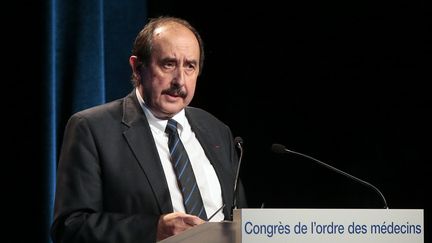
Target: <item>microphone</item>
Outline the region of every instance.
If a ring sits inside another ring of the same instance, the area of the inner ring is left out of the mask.
[[[233,203],[231,209],[231,220],[233,217],[233,210],[238,208],[237,207],[238,188],[239,180],[239,174],[242,160],[243,154],[243,139],[240,137],[235,137],[234,142],[236,147],[239,149],[240,153],[237,167],[235,179],[234,184],[234,188],[233,193],[234,191],[233,198]]]
[[[302,156],[303,157],[310,159],[327,168],[338,173],[343,175],[371,188],[376,192],[378,193],[381,198],[383,202],[384,206],[385,209],[389,209],[388,208],[387,202],[384,196],[378,188],[369,183],[343,171],[336,168],[317,159],[307,155],[291,150],[287,149],[284,145],[278,144],[274,144],[271,146],[271,150],[276,153],[282,153],[282,154],[286,153],[290,153]]]

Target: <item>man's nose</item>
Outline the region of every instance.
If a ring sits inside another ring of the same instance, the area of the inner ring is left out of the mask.
[[[176,70],[175,75],[173,81],[174,79],[174,82],[180,86],[183,86],[185,82],[185,72],[184,68],[180,67],[179,66]]]

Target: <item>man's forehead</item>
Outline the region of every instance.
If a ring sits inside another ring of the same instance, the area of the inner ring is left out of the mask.
[[[157,36],[169,31],[185,31],[189,30],[184,26],[178,23],[172,22],[167,22],[155,28],[154,33],[155,36]]]

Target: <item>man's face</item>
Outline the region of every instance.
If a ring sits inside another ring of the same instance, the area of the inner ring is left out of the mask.
[[[148,67],[143,65],[141,72],[141,84],[139,88],[146,104],[155,116],[162,119],[171,117],[180,111],[190,103],[194,95],[199,69],[200,48],[197,39],[191,31],[180,24],[171,23],[156,29],[154,34],[153,43],[153,49]]]

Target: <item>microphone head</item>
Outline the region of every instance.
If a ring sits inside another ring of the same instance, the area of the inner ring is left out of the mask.
[[[242,145],[243,143],[243,139],[240,137],[236,137],[235,136],[234,141],[236,145],[238,144]]]
[[[278,144],[272,144],[271,149],[273,152],[278,153],[286,153],[286,147],[284,145]]]

